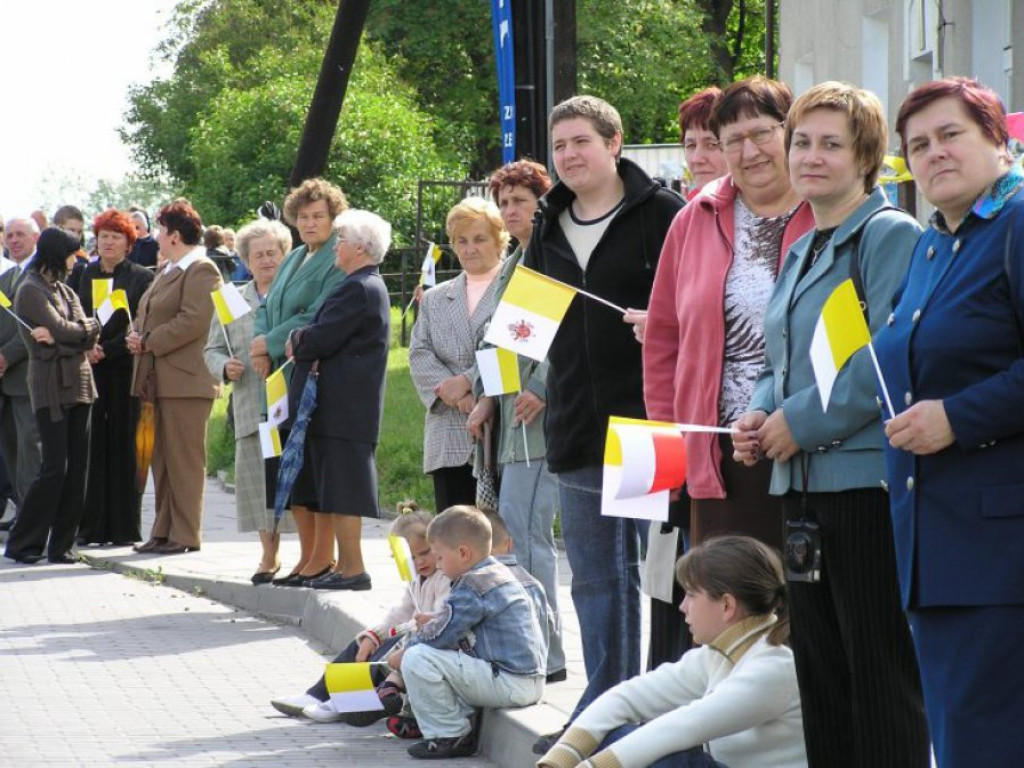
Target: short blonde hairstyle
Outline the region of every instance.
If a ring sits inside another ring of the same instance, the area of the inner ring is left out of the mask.
[[[493,239],[500,244],[503,253],[509,245],[511,235],[506,229],[498,208],[494,203],[482,197],[471,196],[464,199],[455,205],[449,212],[446,219],[446,231],[450,240],[454,240],[456,233],[464,227],[478,221],[484,221],[487,225]]]
[[[883,106],[875,94],[847,83],[836,81],[827,81],[814,86],[797,98],[790,108],[786,121],[785,132],[785,146],[788,154],[794,131],[808,114],[819,109],[829,110],[846,115],[853,142],[853,149],[856,162],[864,169],[864,189],[869,193],[875,188],[889,139]]]
[[[332,220],[349,207],[346,197],[339,187],[321,178],[306,179],[302,184],[290,190],[285,200],[283,213],[285,221],[294,226],[300,209],[321,200],[326,201],[329,215]]]
[[[427,538],[430,543],[438,542],[452,549],[467,544],[473,551],[485,556],[489,555],[492,544],[492,532],[491,525],[484,513],[474,506],[466,505],[457,505],[448,508],[432,520],[427,530]]]

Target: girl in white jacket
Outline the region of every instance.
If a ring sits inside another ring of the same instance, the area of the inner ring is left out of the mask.
[[[801,712],[792,651],[787,647],[788,625],[784,612],[786,586],[781,561],[774,550],[751,537],[725,536],[708,540],[679,559],[675,574],[687,593],[680,607],[699,647],[685,653],[678,662],[663,664],[653,671],[617,685],[594,701],[570,726],[549,752],[536,764],[540,768],[766,768],[807,768]]]

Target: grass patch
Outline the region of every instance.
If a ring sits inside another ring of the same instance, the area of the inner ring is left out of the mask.
[[[207,474],[212,477],[220,470],[224,470],[233,481],[234,473],[234,456],[235,450],[233,433],[228,427],[227,422],[228,386],[220,397],[214,401],[207,429],[206,449],[207,453]]]
[[[401,309],[392,308],[392,344],[388,362],[384,414],[377,454],[380,500],[384,513],[394,509],[398,501],[411,497],[429,509],[433,503],[433,490],[430,478],[423,474],[422,464],[424,409],[414,388],[409,371],[408,349],[399,346],[400,319]],[[234,466],[234,439],[226,424],[227,392],[214,403],[207,432],[207,473],[212,475],[223,469],[233,476]]]

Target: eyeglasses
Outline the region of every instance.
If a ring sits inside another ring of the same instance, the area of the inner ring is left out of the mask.
[[[704,139],[699,142],[694,140],[688,140],[683,145],[684,153],[691,154],[699,148],[706,152],[720,151],[722,146],[718,140],[710,139]]]
[[[735,153],[740,151],[744,142],[749,138],[756,146],[763,146],[772,140],[775,130],[784,126],[785,122],[780,122],[768,127],[762,127],[738,134],[720,141],[723,150],[728,153]]]

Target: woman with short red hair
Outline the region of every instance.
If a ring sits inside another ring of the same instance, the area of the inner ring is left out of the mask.
[[[722,94],[722,90],[714,85],[691,96],[679,105],[678,113],[680,133],[689,180],[686,198],[691,199],[709,182],[726,175],[728,169],[723,151],[717,136],[710,128],[711,117],[715,107]]]
[[[125,545],[141,541],[140,513],[141,488],[137,488],[135,479],[136,461],[134,438],[140,410],[138,399],[131,396],[132,360],[125,338],[129,327],[129,313],[121,310],[112,314],[102,326],[97,345],[87,354],[99,396],[93,406],[88,477],[84,511],[78,533],[78,545],[111,543]],[[136,240],[136,230],[129,216],[115,209],[110,209],[96,216],[93,224],[98,258],[86,266],[82,272],[77,291],[85,313],[102,321],[94,297],[102,305],[103,297],[116,290],[125,291],[131,316],[136,316],[140,299],[153,281],[152,272],[128,260],[127,256]]]
[[[900,108],[895,126],[919,190],[936,211],[913,251],[907,278],[875,346],[897,414],[885,424],[888,485],[901,594],[913,632],[936,761],[939,768],[1019,765],[1019,724],[1024,716],[1024,666],[1019,659],[1024,633],[1024,489],[1024,329],[1024,171],[1009,156],[1007,117],[998,96],[977,81],[959,77],[930,82],[912,91]]]

